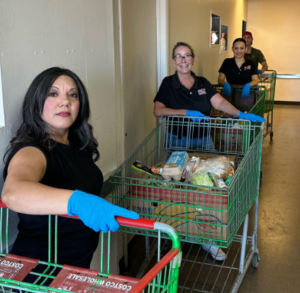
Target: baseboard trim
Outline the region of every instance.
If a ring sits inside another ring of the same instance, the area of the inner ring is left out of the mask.
[[[296,105],[300,106],[300,101],[274,101],[274,104],[289,105]]]

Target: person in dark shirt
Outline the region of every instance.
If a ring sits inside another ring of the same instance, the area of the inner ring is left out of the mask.
[[[88,122],[90,114],[88,95],[83,84],[77,75],[68,69],[53,67],[42,72],[32,82],[24,98],[22,109],[22,122],[4,157],[5,165],[3,174],[5,182],[2,192],[2,200],[10,209],[18,212],[19,221],[17,238],[10,253],[51,262],[55,261],[48,256],[48,215],[67,214],[71,216],[78,216],[80,220],[58,217],[58,263],[89,268],[93,254],[97,246],[99,238],[99,231],[116,231],[119,225],[114,216],[121,216],[136,219],[140,216],[134,212],[114,205],[99,197],[103,181],[102,173],[95,163],[99,159],[98,144],[93,134],[92,127]]]
[[[172,61],[176,70],[175,74],[165,77],[154,100],[154,108],[153,112],[155,117],[175,115],[182,116],[189,116],[192,120],[197,121],[202,117],[209,116],[212,106],[217,109],[229,114],[253,121],[266,121],[262,117],[249,113],[245,113],[241,112],[221,96],[210,83],[206,78],[197,76],[192,70],[195,58],[195,52],[189,44],[182,42],[178,42],[174,47],[172,53]],[[214,144],[209,136],[202,135],[200,140],[199,134],[191,140],[189,137],[184,135],[179,137],[176,133],[169,133],[173,146],[178,145],[183,146],[189,142],[193,146],[202,147],[206,149],[214,149]],[[227,258],[223,250],[217,247],[208,245],[203,245],[204,249],[210,252],[212,256],[217,260],[222,261]]]
[[[259,116],[249,113],[245,113],[241,112],[219,94],[216,90],[206,78],[197,76],[192,70],[195,58],[195,52],[189,44],[182,42],[178,42],[174,47],[172,53],[172,62],[177,71],[172,75],[164,78],[154,100],[154,106],[153,113],[155,117],[174,115],[196,117],[202,117],[209,116],[212,106],[216,109],[224,112],[228,114],[256,122],[257,121],[265,121],[265,119]]]
[[[268,65],[265,57],[261,51],[261,50],[252,47],[253,41],[253,37],[251,32],[247,31],[242,34],[242,38],[244,39],[246,43],[245,58],[253,61],[257,67],[258,68],[258,63],[260,63],[262,67],[260,70],[259,68],[257,72],[259,74],[260,74],[267,70],[268,70]]]
[[[259,79],[257,73],[257,67],[252,60],[245,59],[245,52],[246,44],[245,40],[241,38],[234,39],[232,50],[234,54],[234,58],[228,58],[224,60],[222,65],[219,70],[218,83],[224,87],[224,94],[230,97],[231,91],[231,85],[243,85],[242,98],[247,98],[249,95],[251,86],[255,86],[259,83]]]

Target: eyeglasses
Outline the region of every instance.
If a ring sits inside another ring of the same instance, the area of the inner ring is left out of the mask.
[[[173,59],[177,62],[179,62],[183,60],[183,57],[186,61],[190,61],[191,60],[193,56],[190,54],[186,54],[183,56],[180,55],[180,54],[176,54],[178,55],[173,56]]]

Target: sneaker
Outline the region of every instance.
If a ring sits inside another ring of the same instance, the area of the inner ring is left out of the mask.
[[[218,261],[224,261],[227,257],[224,251],[219,247],[215,246],[205,245],[203,243],[202,247],[204,250],[210,252],[211,256]]]

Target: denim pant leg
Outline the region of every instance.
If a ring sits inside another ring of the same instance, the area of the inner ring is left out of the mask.
[[[180,139],[175,135],[168,133],[168,138],[167,136],[168,142],[168,147],[171,148],[177,148],[186,147],[184,148],[198,149],[196,148],[207,150],[214,150],[214,143],[212,140],[211,136],[206,136],[202,138],[197,138],[199,137],[193,138],[188,138],[184,136]]]

